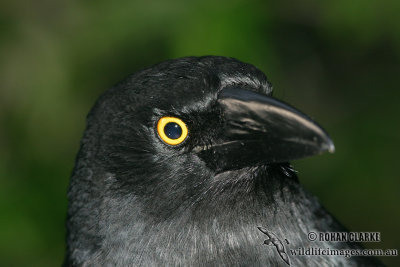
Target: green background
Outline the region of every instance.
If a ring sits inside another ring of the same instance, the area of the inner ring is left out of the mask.
[[[59,266],[63,260],[67,185],[85,123],[85,116],[100,93],[129,74],[165,59],[191,55],[221,55],[230,56],[255,65],[265,72],[274,86],[275,96],[295,106],[315,119],[329,132],[336,145],[336,153],[302,160],[295,162],[302,183],[345,225],[353,231],[381,231],[382,242],[366,244],[368,248],[399,248],[400,200],[399,150],[400,128],[399,112],[400,50],[400,0],[377,1],[345,0],[327,1],[260,1],[216,0],[188,1],[98,1],[10,0],[1,2],[0,9],[0,266]],[[399,265],[399,257],[384,257],[383,261],[393,266]]]

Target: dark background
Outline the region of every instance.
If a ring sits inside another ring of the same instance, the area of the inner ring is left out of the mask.
[[[274,86],[275,96],[297,107],[323,125],[335,142],[336,154],[324,155],[295,162],[302,183],[344,224],[353,231],[381,231],[382,242],[365,244],[369,248],[399,248],[400,235],[399,192],[400,187],[399,162],[400,125],[399,121],[400,41],[400,1],[372,1],[352,0],[320,1],[314,0],[292,1],[240,1],[236,0],[168,1],[157,0],[125,1],[84,1],[25,0],[21,1],[3,1],[0,5],[0,233],[0,266],[59,266],[63,260],[67,185],[85,123],[85,116],[100,93],[129,74],[165,59],[191,55],[221,55],[230,56],[255,65],[265,72]],[[393,266],[399,263],[399,257],[384,257],[383,261]]]

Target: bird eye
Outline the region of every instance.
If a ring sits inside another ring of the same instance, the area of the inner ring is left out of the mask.
[[[160,118],[157,124],[157,131],[160,138],[166,143],[170,145],[177,145],[183,142],[186,138],[188,134],[188,130],[186,125],[181,119],[174,117],[163,117],[161,118]]]

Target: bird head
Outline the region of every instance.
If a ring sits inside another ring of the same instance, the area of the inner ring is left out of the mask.
[[[101,97],[96,106],[89,116],[89,122],[97,128],[98,156],[105,159],[109,170],[121,173],[127,173],[133,170],[148,173],[154,164],[174,166],[190,162],[206,166],[209,171],[217,173],[240,168],[265,164],[281,163],[321,153],[326,151],[333,152],[334,146],[327,133],[316,123],[307,116],[291,106],[272,97],[272,88],[263,73],[251,65],[243,63],[233,59],[220,57],[203,57],[201,58],[186,58],[164,62],[130,77],[113,88]]]
[[[252,65],[243,63],[231,58],[209,56],[183,58],[164,62],[134,74],[112,88],[102,95],[88,116],[88,123],[76,169],[84,162],[102,175],[95,175],[99,185],[110,184],[115,188],[136,196],[141,195],[163,211],[173,209],[189,198],[204,193],[211,184],[219,180],[227,183],[227,178],[217,179],[224,173],[253,167],[274,165],[328,151],[333,152],[334,146],[326,132],[306,115],[271,96],[272,88],[264,74]]]

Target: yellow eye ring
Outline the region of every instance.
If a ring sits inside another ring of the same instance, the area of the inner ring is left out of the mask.
[[[161,139],[161,140],[170,145],[175,145],[173,146],[180,144],[185,140],[188,135],[188,130],[186,125],[181,119],[174,117],[163,117],[161,118],[160,118],[157,124],[157,130],[158,134]]]

